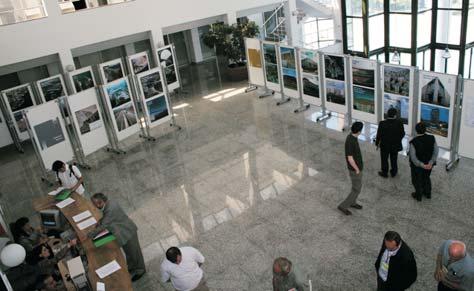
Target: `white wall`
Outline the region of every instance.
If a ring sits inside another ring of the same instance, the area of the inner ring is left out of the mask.
[[[282,2],[278,0],[245,0],[233,1],[211,0],[201,0],[199,3],[187,0],[160,1],[156,0],[140,0],[62,15],[57,2],[53,0],[44,1],[49,16],[42,19],[5,26],[0,26],[0,67],[6,65],[52,54],[59,53],[63,67],[74,65],[70,49],[150,30],[155,45],[161,45],[163,40],[162,33],[162,27],[167,27],[200,19],[220,15],[234,19],[237,11],[251,9]]]

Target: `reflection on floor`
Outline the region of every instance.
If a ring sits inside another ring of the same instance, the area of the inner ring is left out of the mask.
[[[273,259],[279,256],[287,256],[311,279],[316,290],[374,290],[376,279],[373,265],[386,230],[398,230],[415,252],[419,270],[418,280],[411,290],[434,290],[436,285],[432,276],[437,248],[444,239],[453,238],[464,240],[470,249],[474,249],[472,198],[473,161],[463,160],[457,169],[446,173],[442,162],[433,172],[434,198],[419,203],[410,198],[409,168],[406,156],[400,156],[400,176],[393,179],[382,179],[377,176],[379,165],[378,153],[371,143],[361,142],[366,165],[363,191],[359,199],[364,209],[347,218],[336,210],[336,206],[347,194],[350,187],[343,155],[343,144],[346,133],[341,132],[344,122],[335,117],[322,124],[316,124],[317,108],[297,115],[292,112],[297,106],[296,101],[277,107],[271,98],[257,99],[258,92],[243,94],[244,84],[207,87],[205,75],[200,84],[185,89],[190,93],[176,99],[174,104],[177,121],[184,129],[177,132],[165,126],[152,130],[157,142],[145,142],[134,136],[126,141],[127,155],[119,156],[101,151],[89,158],[93,170],[84,171],[88,192],[103,191],[121,204],[139,227],[139,236],[148,267],[148,273],[135,286],[136,290],[172,290],[171,286],[159,284],[159,267],[164,251],[171,245],[192,245],[200,249],[207,259],[204,268],[211,290],[271,290],[271,266]],[[8,213],[12,217],[31,213],[30,198],[47,193],[47,188],[40,181],[38,165],[29,147],[23,156],[9,149],[0,153],[0,187]],[[370,140],[376,129],[368,127],[363,139]]]

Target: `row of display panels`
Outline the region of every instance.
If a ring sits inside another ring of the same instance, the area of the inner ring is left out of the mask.
[[[340,55],[324,54],[314,50],[301,49],[255,39],[246,39],[246,46],[249,76],[249,82],[254,85],[263,86],[293,98],[299,98],[300,91],[304,101],[311,104],[324,107],[331,111],[346,114],[351,110],[352,118],[376,124],[382,119],[390,108],[396,108],[402,121],[405,125],[407,134],[411,135],[414,119],[425,122],[429,132],[435,135],[440,146],[447,148],[451,145],[454,106],[456,93],[457,76],[425,71],[421,71],[417,75],[415,68],[388,64],[378,65],[377,61]],[[415,103],[415,80],[418,80],[418,97]],[[350,94],[351,109],[347,99]],[[419,106],[415,111],[415,104]],[[303,88],[299,88],[300,83]]]

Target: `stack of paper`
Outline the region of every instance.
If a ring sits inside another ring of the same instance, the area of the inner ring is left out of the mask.
[[[94,217],[90,217],[90,218],[83,221],[77,224],[77,225],[80,230],[82,230],[93,225],[97,223],[96,219]]]
[[[57,207],[61,209],[75,202],[75,200],[71,198],[68,198],[56,204]]]
[[[116,262],[118,261],[114,260],[107,264],[96,270],[96,272],[100,279],[102,279],[117,271],[121,269],[121,266]]]
[[[64,189],[64,187],[61,187],[57,188],[58,189],[52,191],[48,193],[48,195],[53,196],[55,196],[56,195]]]
[[[83,212],[74,216],[73,217],[73,221],[77,223],[93,215],[91,213],[89,210],[87,210]]]

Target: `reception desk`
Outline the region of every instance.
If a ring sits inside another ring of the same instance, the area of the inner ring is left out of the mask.
[[[87,234],[94,229],[95,225],[89,227],[83,230],[79,229],[73,219],[74,216],[87,210],[89,210],[98,222],[102,214],[91,202],[77,193],[73,193],[71,196],[76,202],[60,210],[66,218],[75,231],[78,238],[86,254],[88,262],[88,279],[92,286],[93,290],[96,290],[96,282],[104,282],[106,290],[118,290],[122,291],[133,290],[129,273],[128,273],[126,261],[122,252],[115,240],[98,248],[95,247],[91,239],[87,237]],[[33,208],[37,211],[48,209],[58,209],[55,205],[57,203],[51,195],[44,197],[33,199]],[[116,260],[121,267],[121,269],[101,280],[96,273],[95,270],[114,260]]]

